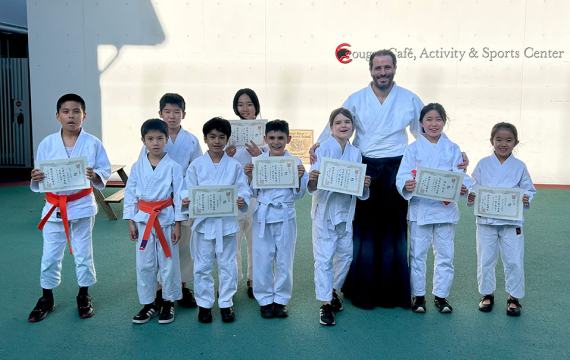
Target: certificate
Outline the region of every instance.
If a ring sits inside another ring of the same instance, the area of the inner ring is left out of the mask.
[[[465,174],[456,172],[440,170],[422,167],[418,167],[416,177],[416,186],[411,195],[436,200],[452,202],[457,202],[459,198],[462,184]]]
[[[53,160],[44,160],[35,162],[35,167],[43,172],[46,177],[38,183],[40,192],[48,192],[63,191],[85,189],[91,186],[90,182],[87,178],[86,174],[87,160],[87,156]]]
[[[189,207],[189,218],[208,217],[237,216],[237,206],[236,202],[237,198],[237,185],[217,185],[212,186],[190,186],[188,189],[189,198],[190,202]]]
[[[289,156],[270,156],[254,157],[252,160],[254,167],[252,180],[254,189],[269,188],[299,188],[299,183],[298,171],[297,167],[299,160],[297,157]]]
[[[366,165],[359,163],[322,157],[321,159],[320,174],[318,179],[317,188],[319,189],[352,195],[362,196],[363,192],[366,172]]]
[[[264,140],[266,120],[230,120],[231,128],[231,135],[228,144],[236,146],[239,149],[246,149],[245,143],[249,144],[252,140],[257,146],[261,146],[265,145]]]
[[[474,207],[475,209],[474,213],[478,216],[509,220],[516,220],[521,221],[523,218],[523,207],[522,198],[524,194],[524,189],[516,188],[511,188],[489,187],[478,186],[475,191],[476,195]]]

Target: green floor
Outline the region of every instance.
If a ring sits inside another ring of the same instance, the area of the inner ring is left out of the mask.
[[[526,258],[525,263],[527,296],[522,300],[523,314],[520,318],[507,317],[505,313],[506,301],[501,261],[497,269],[498,277],[497,306],[488,315],[477,310],[478,295],[476,279],[475,226],[473,214],[461,201],[462,216],[455,238],[455,279],[450,299],[455,311],[451,314],[439,314],[429,301],[427,314],[417,314],[400,309],[360,310],[347,302],[334,327],[322,327],[318,321],[319,302],[314,297],[312,246],[310,235],[310,196],[297,203],[298,235],[294,272],[294,287],[289,318],[267,320],[260,317],[258,304],[245,294],[245,281],[241,282],[234,300],[237,319],[233,324],[223,324],[215,306],[213,324],[202,324],[197,321],[197,310],[177,308],[175,323],[160,326],[156,319],[144,325],[133,325],[131,319],[139,309],[136,291],[134,244],[129,240],[127,222],[109,221],[103,212],[97,216],[94,232],[94,249],[98,283],[90,289],[96,312],[92,319],[78,319],[75,298],[77,289],[72,256],[65,255],[62,284],[54,291],[57,309],[40,323],[28,323],[27,317],[41,293],[39,285],[39,269],[42,247],[41,232],[36,229],[43,201],[41,195],[32,193],[27,187],[0,188],[0,197],[4,205],[0,210],[2,222],[0,268],[2,273],[0,299],[0,359],[152,359],[156,358],[215,359],[237,358],[241,359],[340,358],[378,359],[383,358],[406,359],[418,358],[435,359],[507,359],[570,358],[570,329],[568,311],[570,305],[568,269],[570,222],[568,207],[570,190],[539,190],[531,210],[526,212],[525,233]],[[114,205],[118,215],[122,215],[121,206]]]

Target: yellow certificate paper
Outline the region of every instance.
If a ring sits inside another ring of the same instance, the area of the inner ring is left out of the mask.
[[[318,190],[319,189],[325,190],[352,195],[362,196],[363,192],[366,172],[366,165],[364,164],[335,159],[327,158],[321,158],[320,173],[317,185]]]
[[[511,188],[489,187],[478,186],[475,190],[476,195],[474,207],[474,212],[476,216],[488,217],[492,218],[508,220],[521,221],[523,218],[523,207],[522,198],[524,194],[524,189],[516,188]]]
[[[189,208],[189,218],[208,217],[237,216],[237,205],[236,203],[238,190],[236,185],[217,185],[213,186],[189,186],[188,191],[190,201]]]
[[[416,175],[416,186],[411,195],[436,200],[452,202],[457,202],[459,198],[462,184],[465,174],[456,172],[440,170],[422,167],[418,167]]]
[[[90,187],[90,182],[87,178],[86,174],[87,160],[87,156],[53,160],[44,160],[35,162],[35,167],[43,172],[45,176],[44,180],[43,180],[38,183],[40,192],[48,192],[63,191],[85,189]]]
[[[254,167],[252,181],[254,189],[267,188],[299,188],[299,180],[297,167],[299,160],[297,157],[291,156],[260,156],[252,159]]]

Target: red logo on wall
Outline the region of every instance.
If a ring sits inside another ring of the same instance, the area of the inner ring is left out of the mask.
[[[351,62],[352,60],[349,56],[352,52],[348,49],[342,48],[345,47],[350,47],[351,45],[346,43],[342,43],[337,47],[335,51],[335,55],[337,59],[340,63],[346,64]]]

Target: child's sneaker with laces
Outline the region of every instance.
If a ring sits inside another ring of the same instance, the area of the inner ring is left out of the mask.
[[[336,292],[333,292],[333,295],[331,303],[332,305],[333,310],[335,313],[343,310],[343,301],[340,297]]]
[[[159,308],[154,301],[153,303],[144,305],[144,306],[137,315],[135,315],[132,321],[133,323],[138,324],[142,324],[146,323],[152,318],[158,315],[159,313]]]
[[[335,324],[335,317],[332,304],[323,304],[320,308],[320,323],[321,325],[330,326],[334,326]]]
[[[167,300],[163,300],[162,307],[159,318],[158,323],[161,324],[166,324],[170,323],[174,321],[174,312],[175,314],[174,306],[173,302]]]

